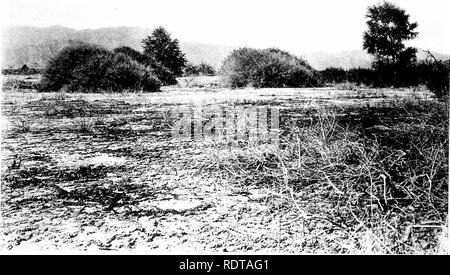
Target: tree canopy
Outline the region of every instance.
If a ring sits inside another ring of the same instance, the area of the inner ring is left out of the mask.
[[[183,75],[183,69],[186,65],[187,61],[179,46],[179,41],[176,39],[172,39],[169,33],[162,27],[159,27],[154,30],[150,36],[143,40],[143,51],[144,55],[148,56],[154,59],[162,65],[170,70],[177,77]]]
[[[410,22],[410,15],[406,11],[391,3],[387,2],[381,4],[369,7],[366,15],[368,30],[364,32],[363,38],[364,38],[363,48],[370,54],[374,55],[375,59],[374,65],[378,67],[391,65],[404,67],[416,62],[416,49],[412,47],[406,47],[404,42],[415,38],[418,34],[415,30],[418,25],[416,22]]]

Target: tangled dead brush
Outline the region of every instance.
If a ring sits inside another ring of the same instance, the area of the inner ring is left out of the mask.
[[[254,143],[216,144],[212,147],[205,162],[208,168],[225,173],[238,185],[261,185],[269,189],[274,196],[284,198],[282,208],[298,213],[298,220],[319,219],[326,220],[332,230],[344,230],[350,243],[340,252],[353,253],[434,253],[441,247],[439,239],[446,226],[448,199],[448,107],[440,102],[404,101],[391,108],[372,110],[373,116],[384,114],[375,120],[382,124],[365,128],[361,123],[361,118],[350,120],[343,115],[351,112],[336,108],[325,108],[309,113],[311,124],[293,123],[283,133],[278,147]]]

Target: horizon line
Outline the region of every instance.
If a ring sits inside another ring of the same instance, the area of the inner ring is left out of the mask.
[[[3,32],[8,28],[12,28],[16,27],[23,28],[37,28],[44,29],[49,28],[56,27],[78,31],[93,31],[105,29],[124,28],[132,28],[149,29],[153,29],[160,26],[165,27],[161,25],[158,25],[154,27],[146,27],[134,25],[107,26],[103,27],[81,28],[71,27],[60,24],[56,24],[41,26],[26,25],[14,24],[6,25],[2,26]],[[224,47],[235,48],[235,49],[248,47],[249,48],[263,49],[272,48],[280,48],[278,47],[259,47],[244,45],[237,45],[217,43],[204,41],[186,40],[182,40],[178,39],[178,41],[185,43],[193,43],[210,45],[215,46],[220,46]],[[302,52],[305,54],[318,54],[322,53],[329,54],[337,54],[347,52],[358,51],[367,55],[372,56],[362,49],[354,47],[356,48],[351,48],[339,50],[324,50],[318,51],[308,50]],[[420,47],[412,47],[416,48],[418,53],[421,51],[428,50],[432,53],[442,55],[446,55],[450,57],[450,52],[445,52],[432,49],[423,49]],[[297,55],[301,55],[301,51],[295,51],[285,50]],[[171,33],[169,29],[169,33]]]

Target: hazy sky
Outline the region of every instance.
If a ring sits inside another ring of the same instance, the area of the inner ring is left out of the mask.
[[[152,0],[2,0],[2,14],[1,19],[3,25],[23,25],[38,26],[61,25],[79,29],[115,26],[131,26],[154,27],[160,25],[164,26],[178,39],[188,41],[204,42],[242,46],[267,47],[274,46],[295,52],[336,51],[362,48],[362,33],[365,29],[365,14],[368,6],[380,2],[376,0],[270,0],[162,0],[158,1]],[[418,47],[436,50],[450,55],[450,5],[448,0],[391,0],[410,13],[412,19],[418,22],[420,35],[412,44]]]

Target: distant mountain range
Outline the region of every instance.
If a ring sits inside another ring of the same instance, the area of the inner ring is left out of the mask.
[[[18,67],[26,64],[31,67],[43,67],[50,58],[60,50],[66,46],[76,43],[82,42],[100,45],[108,49],[113,49],[120,46],[129,46],[141,51],[141,41],[153,32],[151,28],[131,27],[117,27],[94,29],[77,30],[61,26],[39,27],[11,26],[3,30],[2,43],[2,64],[3,68],[12,67]],[[360,50],[351,50],[335,53],[329,53],[323,52],[304,54],[300,55],[304,58],[316,69],[323,69],[327,67],[340,67],[344,68],[361,67],[369,67],[371,62],[371,56]],[[198,64],[204,62],[218,68],[224,59],[235,47],[224,45],[180,41],[180,46],[189,61],[194,64]],[[434,53],[435,56],[440,59],[450,59],[450,55]],[[419,53],[418,58],[425,58],[425,53]]]
[[[129,46],[138,50],[142,50],[141,41],[151,33],[153,29],[136,27],[118,27],[95,29],[77,30],[60,26],[44,27],[46,28],[14,26],[6,28],[3,33],[2,46],[3,67],[17,67],[25,64],[36,67],[42,67],[53,55],[66,46],[76,43],[82,42],[94,44],[102,46],[108,49],[112,49],[122,46]],[[180,46],[189,61],[195,64],[203,62],[207,63],[215,67],[219,67],[222,61],[233,49],[233,47],[218,45],[180,41]]]

